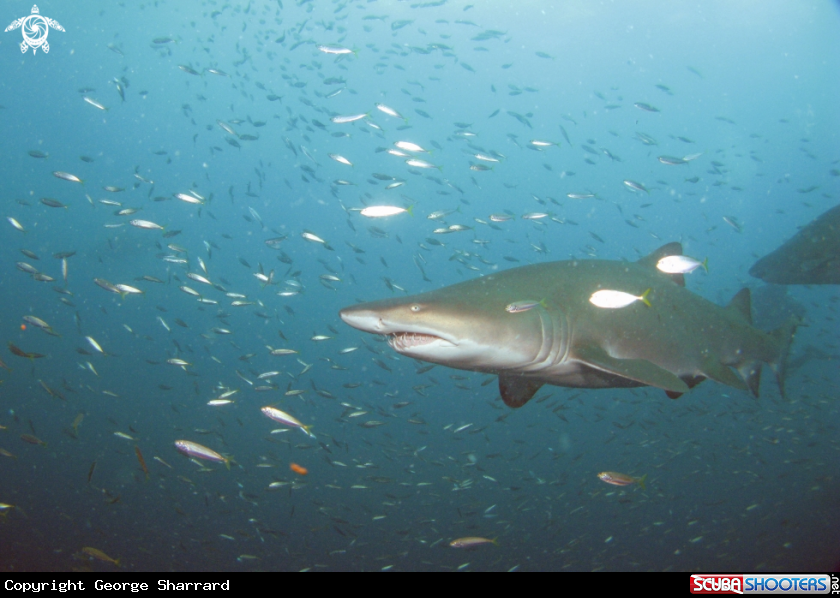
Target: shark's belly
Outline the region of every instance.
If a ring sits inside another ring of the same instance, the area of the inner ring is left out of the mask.
[[[644,384],[622,377],[613,375],[593,368],[580,363],[566,363],[552,368],[548,370],[530,375],[528,377],[541,382],[558,386],[578,388],[626,388],[644,386]]]

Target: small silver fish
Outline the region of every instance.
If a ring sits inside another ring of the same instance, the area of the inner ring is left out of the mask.
[[[636,301],[640,301],[651,308],[651,304],[647,297],[652,289],[648,288],[641,296],[636,296],[622,291],[612,290],[599,290],[592,294],[589,300],[592,304],[598,307],[611,309],[627,307]]]
[[[138,228],[150,230],[164,230],[164,227],[151,221],[137,219],[129,221],[131,225]]]
[[[708,273],[708,257],[702,262],[691,257],[679,255],[673,255],[661,258],[657,263],[657,269],[665,273],[672,274],[687,274],[692,272],[700,266]]]
[[[376,103],[376,108],[382,112],[390,116],[404,120],[408,120],[398,112],[394,109],[384,104]]]
[[[328,156],[335,161],[352,167],[354,165],[347,158],[338,154],[329,153]]]
[[[635,181],[627,179],[623,181],[623,184],[630,189],[634,191],[642,191],[649,194],[649,192],[644,185]]]
[[[318,45],[317,48],[320,51],[326,54],[336,55],[340,55],[355,54],[355,51],[350,49],[338,46],[326,45]]]
[[[185,440],[178,440],[174,442],[177,450],[188,456],[216,462],[223,462],[229,468],[230,459],[200,444]]]
[[[369,116],[369,113],[359,113],[359,114],[344,116],[335,116],[331,118],[331,122],[338,124],[342,124],[354,122],[360,120]]]
[[[514,314],[528,311],[538,306],[546,307],[545,300],[536,300],[526,299],[524,300],[516,301],[509,304],[504,309],[509,313]]]
[[[70,173],[59,171],[54,171],[53,174],[57,178],[71,182],[83,184],[83,180],[76,176]]]

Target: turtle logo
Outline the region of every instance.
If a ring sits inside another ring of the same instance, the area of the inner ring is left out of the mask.
[[[5,32],[11,31],[18,28],[22,28],[23,41],[20,47],[22,53],[26,53],[27,49],[31,46],[34,55],[39,47],[43,49],[44,53],[49,53],[49,45],[47,41],[48,31],[50,27],[59,31],[66,31],[57,21],[41,16],[37,5],[33,5],[31,15],[13,21],[5,30]]]

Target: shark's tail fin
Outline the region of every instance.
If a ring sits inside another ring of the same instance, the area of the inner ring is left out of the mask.
[[[776,348],[776,358],[769,364],[775,372],[780,392],[783,398],[785,397],[784,384],[786,371],[787,361],[793,339],[797,328],[801,323],[801,319],[797,316],[791,316],[785,324],[770,333],[773,338]]]

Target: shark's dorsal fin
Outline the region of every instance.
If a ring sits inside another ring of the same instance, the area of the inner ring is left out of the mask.
[[[674,255],[683,255],[682,246],[680,242],[671,242],[662,246],[648,255],[640,259],[637,263],[646,267],[655,268],[661,258]]]
[[[677,393],[686,393],[689,389],[688,385],[677,376],[663,368],[649,361],[640,359],[619,359],[609,356],[604,349],[596,345],[593,345],[574,349],[574,359],[592,368],[645,385],[652,386]]]
[[[499,390],[502,398],[506,405],[512,408],[518,408],[522,406],[530,400],[538,390],[542,387],[543,383],[531,380],[522,376],[501,374],[499,376]]]
[[[660,274],[668,278],[680,286],[685,286],[684,274],[669,274],[661,272],[657,268],[657,263],[664,257],[675,255],[683,255],[682,245],[678,242],[672,242],[662,246],[653,252],[637,261],[639,265],[655,270]]]
[[[741,316],[750,324],[752,324],[751,305],[751,296],[749,288],[743,288],[733,297],[726,308],[737,313]]]

